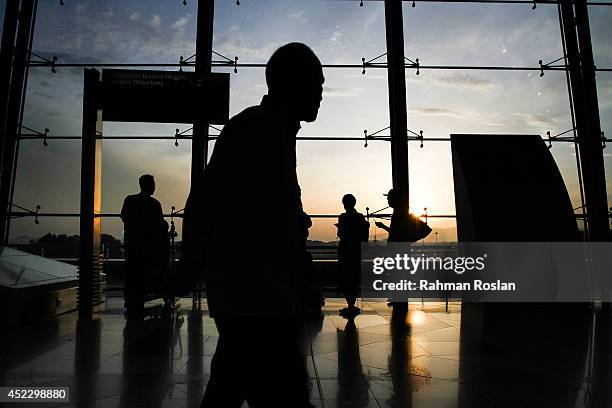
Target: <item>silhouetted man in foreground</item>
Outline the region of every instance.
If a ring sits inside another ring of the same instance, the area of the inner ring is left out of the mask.
[[[163,272],[167,241],[167,224],[163,217],[162,207],[158,200],[152,197],[155,190],[155,181],[152,175],[145,174],[139,178],[140,192],[125,198],[121,212],[121,218],[124,223],[124,247],[126,259],[126,271],[124,297],[127,310],[129,314],[141,314],[144,310],[146,289],[151,286],[151,280]]]
[[[360,309],[355,304],[358,293],[361,274],[360,264],[361,258],[361,242],[368,242],[369,234],[369,224],[363,215],[355,210],[356,198],[351,194],[347,194],[342,197],[342,202],[346,212],[340,215],[337,224],[339,241],[338,250],[338,262],[340,277],[340,283],[341,289],[345,296],[348,307],[341,310],[340,314],[346,317],[353,317],[360,313]]]
[[[248,108],[232,118],[221,132],[205,174],[192,189],[186,205],[183,232],[184,263],[186,270],[203,271],[210,313],[214,318],[219,334],[219,341],[211,365],[211,375],[202,403],[203,407],[241,407],[245,399],[251,408],[264,407],[309,407],[306,370],[303,356],[298,347],[299,326],[297,316],[300,310],[299,263],[303,259],[304,243],[304,220],[296,169],[295,144],[301,121],[311,122],[316,119],[322,96],[323,73],[321,63],[312,50],[303,44],[292,43],[279,48],[270,59],[266,67],[267,94],[259,105]]]

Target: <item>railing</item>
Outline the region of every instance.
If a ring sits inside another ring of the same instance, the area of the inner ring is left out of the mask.
[[[78,242],[71,242],[69,243],[17,243],[9,244],[10,246],[28,253],[70,263],[78,262],[79,246]],[[326,244],[315,244],[307,245],[307,250],[312,254],[314,261],[336,261],[338,248],[337,242],[331,242]],[[125,261],[125,256],[122,243],[114,243],[112,244],[102,244],[102,259],[104,263],[116,263]],[[442,252],[456,246],[456,243],[440,242],[441,243],[419,242],[414,244],[426,254],[431,254],[437,251]],[[177,241],[170,249],[170,253],[174,253],[174,260],[178,261],[180,257],[181,244]],[[275,248],[271,246],[270,249],[272,252]],[[383,243],[386,241],[378,241]]]
[[[338,250],[337,243],[333,242],[326,244],[312,244],[307,246],[308,251],[312,254],[315,263],[319,272],[321,289],[326,296],[337,296],[339,279],[337,266]],[[122,243],[104,243],[102,247],[102,259],[103,271],[106,276],[105,290],[119,297],[124,289],[125,261]],[[10,245],[18,249],[30,253],[68,263],[78,266],[78,253],[79,249],[78,242],[69,242],[65,243],[26,243]],[[419,242],[415,244],[421,254],[428,256],[444,256],[457,252],[457,243],[440,242],[436,243],[424,242]],[[169,251],[170,254],[174,253],[175,266],[180,258],[180,243],[174,243],[174,251]],[[270,246],[270,251],[274,253],[274,247]],[[382,246],[386,241],[378,241]]]

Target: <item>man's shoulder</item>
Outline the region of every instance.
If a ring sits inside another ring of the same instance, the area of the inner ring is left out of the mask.
[[[127,203],[131,204],[150,203],[156,205],[161,205],[159,201],[154,197],[149,195],[139,193],[126,196],[124,202]]]
[[[136,200],[139,194],[130,194],[132,195],[127,195],[124,200],[124,203],[130,203]]]
[[[123,205],[121,211],[121,217],[125,222],[125,217],[131,217],[131,215],[134,211],[133,212],[135,205],[137,208],[136,200],[137,202],[137,195],[139,194],[131,194],[133,195],[129,195],[124,198]]]
[[[354,212],[348,213],[344,213],[346,214],[345,216],[352,220],[356,220],[359,221],[365,219],[365,216],[361,213],[356,211]]]
[[[157,208],[161,208],[161,203],[154,197],[150,195],[141,195],[140,199],[144,206],[145,205],[151,207]]]
[[[160,206],[161,206],[161,203],[156,198],[152,196],[148,196],[152,203],[153,202],[155,205]]]
[[[239,129],[246,126],[253,126],[254,122],[261,122],[264,118],[263,111],[260,105],[256,105],[247,108],[242,111],[231,118],[228,122],[226,126],[229,129]]]

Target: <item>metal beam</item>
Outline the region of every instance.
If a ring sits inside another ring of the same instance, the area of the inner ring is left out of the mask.
[[[590,32],[589,19],[586,0],[574,0],[580,62],[582,70],[583,87],[587,110],[586,111],[587,128],[588,132],[580,139],[580,143],[583,147],[584,153],[581,153],[581,161],[583,168],[588,166],[589,179],[585,179],[585,188],[588,183],[590,202],[587,202],[587,217],[589,224],[589,232],[591,241],[609,241],[610,237],[607,194],[605,169],[602,145],[602,139],[597,90],[595,69]]]
[[[405,67],[402,1],[394,0],[385,0],[385,15],[386,31],[389,101],[390,126],[391,140],[392,171],[393,187],[400,197],[402,207],[400,211],[408,210],[409,196],[407,125]]]
[[[548,65],[538,66],[511,66],[489,65],[433,65],[419,64],[419,70],[456,70],[511,71],[535,71],[539,72],[546,71],[565,71],[565,67]],[[94,67],[99,68],[124,68],[131,67],[135,68],[142,67],[162,67],[185,68],[185,64],[175,63],[115,63],[109,62],[87,63],[60,63],[40,62],[36,61],[29,64],[31,68],[47,68],[52,66],[56,68]],[[266,68],[266,63],[243,63],[229,64],[224,61],[213,61],[210,66],[230,69],[247,68]],[[348,63],[342,64],[323,63],[321,67],[326,68],[344,69],[353,68],[363,70],[364,64],[352,64]],[[387,63],[377,63],[375,64],[366,64],[366,69],[388,69]],[[612,72],[612,68],[596,68],[596,72]],[[406,63],[406,68],[416,69],[414,64]]]
[[[16,32],[18,20],[19,0],[6,2],[3,27],[2,40],[0,51],[0,164],[2,160],[2,154],[5,136],[5,131],[8,100],[11,78],[11,70],[15,47]],[[4,180],[0,183],[4,184]]]
[[[9,221],[11,188],[12,184],[16,150],[17,136],[19,132],[19,121],[26,77],[26,68],[28,64],[32,26],[35,10],[36,0],[22,0],[19,15],[16,44],[14,51],[14,56],[11,73],[11,81],[9,91],[5,126],[2,132],[4,136],[2,150],[0,194],[0,238],[4,245],[8,233],[7,228]]]
[[[213,31],[214,9],[214,0],[199,0],[198,3],[195,70],[196,74],[207,76],[211,71]],[[192,155],[191,180],[192,184],[202,175],[206,166],[208,155],[208,148],[209,128],[206,120],[199,120],[194,123],[193,130]]]
[[[81,172],[80,225],[79,282],[78,302],[79,320],[92,320],[94,307],[101,302],[100,295],[101,250],[100,233],[101,219],[95,215],[101,213],[101,140],[97,139],[96,134],[102,130],[101,110],[99,109],[100,79],[100,72],[94,69],[85,69],[84,74],[83,109]]]
[[[569,69],[571,95],[573,103],[584,188],[586,215],[590,241],[609,241],[609,223],[605,174],[603,158],[601,132],[597,99],[594,65],[593,61],[586,5],[578,6],[580,17],[575,14],[572,0],[562,0],[560,6],[563,28],[563,34],[566,44]]]

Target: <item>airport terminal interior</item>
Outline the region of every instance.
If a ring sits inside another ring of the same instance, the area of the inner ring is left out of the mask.
[[[278,190],[252,175],[270,162],[266,148],[286,123],[247,135],[252,169],[233,163],[249,185],[223,189],[217,200],[251,190],[239,214],[211,210],[194,225],[233,225],[240,216],[250,228],[232,228],[207,245],[228,256],[227,264],[244,272],[298,270],[304,282],[304,312],[298,318],[298,344],[307,372],[308,399],[314,407],[467,408],[612,408],[612,286],[607,275],[579,295],[561,291],[561,276],[547,274],[554,262],[547,258],[535,267],[523,259],[513,260],[536,285],[551,286],[545,297],[473,299],[451,290],[396,301],[387,296],[370,297],[359,274],[359,248],[386,248],[405,240],[419,257],[457,257],[464,243],[563,243],[609,245],[612,210],[609,143],[612,132],[612,3],[598,0],[295,0],[124,0],[0,0],[2,37],[0,65],[0,405],[66,407],[200,407],[207,389],[223,319],[211,316],[206,279],[189,271],[188,210],[190,187],[208,197],[202,178],[231,118],[250,106],[273,107],[266,67],[278,47],[295,42],[307,44],[324,76],[313,120],[298,121],[294,160],[303,208],[299,215],[303,263],[291,270],[285,250],[290,239],[278,213],[262,207],[257,189]],[[251,324],[241,335],[261,365],[249,368],[265,396],[283,395],[287,373],[271,371],[280,358],[267,347],[291,325],[266,319],[260,330]],[[126,242],[128,219],[141,211],[127,202],[143,195],[153,202],[163,227],[144,237],[140,248]],[[282,294],[256,298],[238,278],[230,283],[255,300],[241,311],[283,316],[288,304]],[[357,242],[356,275],[347,279],[346,215],[350,212],[365,226]],[[66,397],[34,402],[15,397],[15,389],[65,389]],[[398,219],[413,220],[420,230],[399,238]],[[281,77],[304,74],[303,64],[287,63]],[[587,276],[591,269],[577,269],[575,276]],[[252,248],[266,248],[252,257]],[[236,379],[236,391],[246,386]]]

